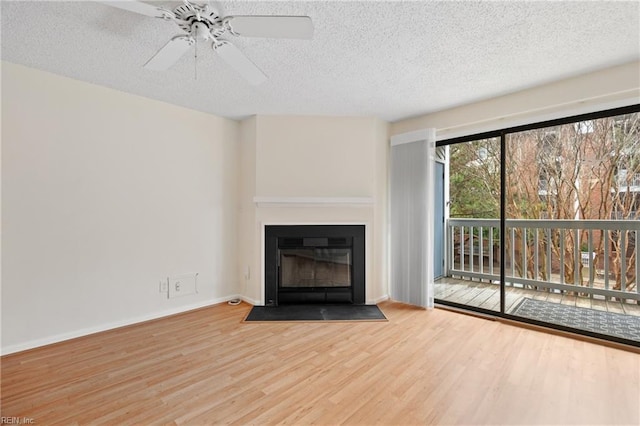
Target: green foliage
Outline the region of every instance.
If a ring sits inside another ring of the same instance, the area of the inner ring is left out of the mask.
[[[451,146],[450,152],[450,196],[451,204],[450,213],[451,217],[494,218],[499,218],[499,168],[496,161],[495,149],[488,149],[487,142],[480,141]],[[480,156],[479,151],[483,149]]]

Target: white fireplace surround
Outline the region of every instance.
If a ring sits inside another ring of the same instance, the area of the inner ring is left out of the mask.
[[[260,305],[265,303],[264,262],[264,226],[272,225],[365,225],[365,275],[366,285],[365,304],[385,300],[388,293],[388,271],[386,262],[389,125],[375,118],[367,117],[277,116],[257,116],[243,121],[240,130],[239,172],[238,263],[240,280],[239,293],[247,302]]]

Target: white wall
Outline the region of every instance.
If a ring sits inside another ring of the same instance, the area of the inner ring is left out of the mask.
[[[236,259],[238,135],[239,126],[237,122],[2,62],[2,352],[6,353],[224,300],[240,292]],[[198,271],[199,293],[169,300],[158,291],[161,277]]]
[[[386,123],[374,118],[341,117],[259,116],[242,122],[243,146],[242,169],[255,178],[255,186],[247,182],[241,195],[246,211],[240,239],[248,244],[240,251],[239,263],[242,270],[251,269],[251,277],[245,281],[245,296],[253,303],[264,303],[262,233],[264,224],[362,223],[367,226],[366,258],[367,302],[371,303],[387,296],[386,261],[386,214],[388,127]],[[268,197],[371,198],[371,203],[365,205],[315,204],[304,206],[296,204],[255,204],[252,199],[256,197]]]
[[[372,118],[349,117],[293,117],[259,116],[256,152],[256,196],[263,196],[352,197],[356,196],[369,197],[374,195],[375,188],[372,184],[375,174],[373,166],[375,151],[373,128],[375,122]]]
[[[570,78],[487,100],[395,122],[391,126],[391,136],[428,128],[436,128],[439,140],[541,121],[640,103],[640,61],[633,62]]]

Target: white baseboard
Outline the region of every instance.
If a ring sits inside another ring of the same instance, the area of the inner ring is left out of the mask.
[[[246,296],[239,296],[239,298],[245,302],[254,306],[257,306],[262,304],[258,301],[258,300],[250,298]]]
[[[93,327],[90,327],[33,340],[1,348],[1,355],[6,355],[68,340],[118,328],[181,313],[225,302],[241,296],[237,295],[235,296],[228,296],[177,307],[170,309],[124,320],[112,322]]]
[[[381,302],[386,301],[390,299],[389,295],[384,295],[375,299],[374,299],[372,304],[377,304]]]
[[[69,332],[46,337],[4,347],[0,350],[0,355],[6,355],[60,342],[122,327],[169,316],[197,309],[222,303],[235,299],[240,299],[247,303],[256,306],[262,304],[257,300],[237,294],[206,301],[199,302],[141,316],[132,318],[125,320],[112,322],[98,326],[85,328]],[[389,295],[384,295],[374,300],[373,305],[389,299]]]

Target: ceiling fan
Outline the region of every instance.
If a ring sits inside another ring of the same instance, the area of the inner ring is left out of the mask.
[[[211,48],[228,64],[252,84],[260,84],[267,79],[266,75],[234,45],[222,37],[226,35],[252,37],[305,39],[312,39],[314,29],[310,16],[220,16],[207,0],[202,4],[186,0],[172,10],[138,1],[129,0],[125,1],[99,1],[107,5],[152,17],[174,22],[184,33],[173,37],[150,59],[144,64],[144,68],[154,70],[167,70],[198,42],[212,42]]]

